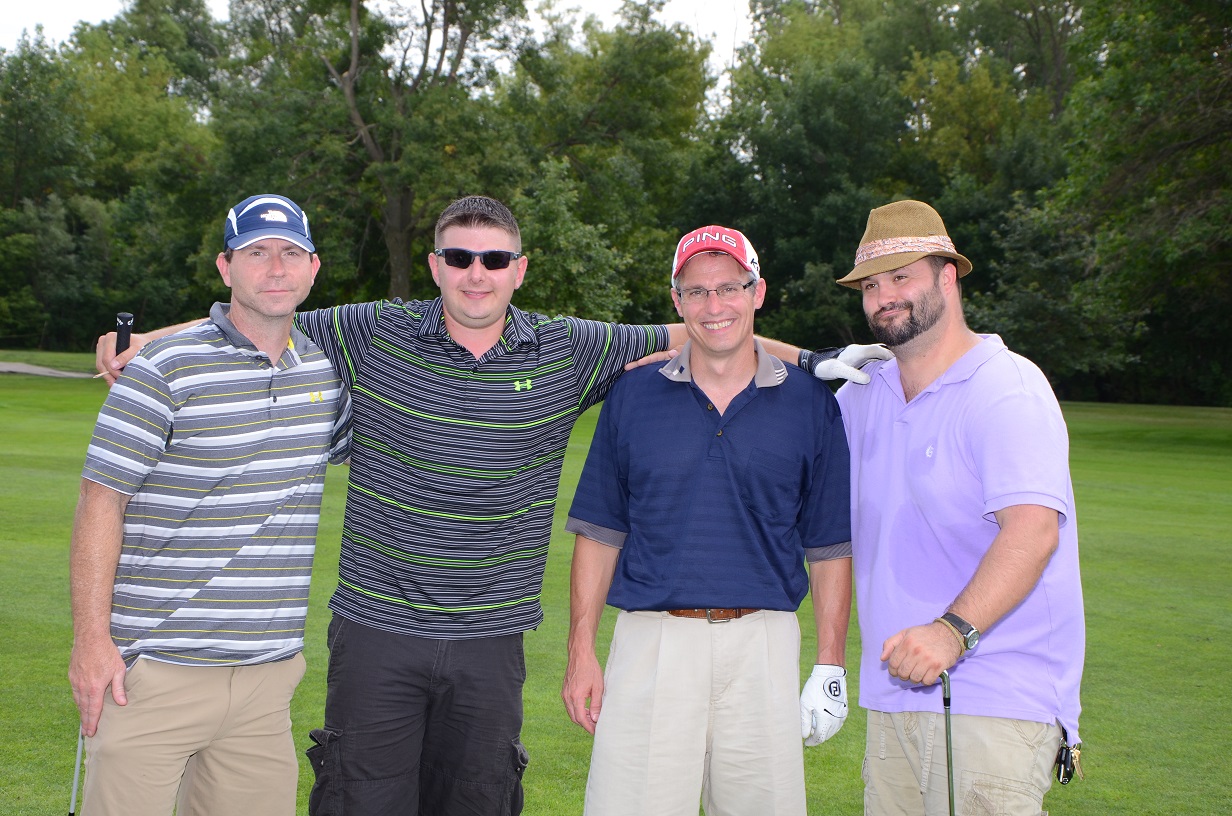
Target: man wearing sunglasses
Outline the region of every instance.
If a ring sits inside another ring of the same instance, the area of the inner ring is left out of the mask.
[[[298,314],[297,325],[327,353],[353,396],[353,448],[337,590],[331,600],[330,663],[325,722],[309,752],[318,776],[309,807],[313,814],[500,814],[520,812],[526,752],[519,739],[525,674],[521,633],[538,626],[543,616],[539,600],[559,476],[570,431],[579,414],[602,400],[626,364],[685,342],[684,326],[630,326],[528,313],[510,304],[528,269],[517,222],[503,203],[473,195],[450,204],[438,220],[429,266],[441,294],[436,300],[355,304]],[[844,355],[816,355],[774,343],[770,351],[807,364],[811,371],[863,378]],[[103,371],[127,360],[102,353]]]
[[[690,337],[680,355],[657,370],[647,365],[620,378],[604,405],[565,529],[578,533],[572,562],[569,658],[562,694],[570,718],[595,736],[584,811],[589,816],[696,816],[700,802],[709,814],[767,814],[805,816],[806,804],[800,724],[811,746],[838,732],[846,715],[844,655],[851,597],[848,448],[838,404],[828,388],[799,369],[771,357],[753,333],[754,315],[767,293],[757,255],[743,233],[711,225],[682,237],[672,265],[672,298]],[[817,631],[817,665],[806,691],[798,697],[800,632],[795,612],[811,586]],[[596,635],[605,602],[620,610],[605,673],[596,658]]]

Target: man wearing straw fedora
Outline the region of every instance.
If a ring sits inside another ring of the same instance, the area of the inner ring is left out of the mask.
[[[1032,362],[1008,350],[998,336],[975,334],[964,322],[960,282],[973,264],[956,250],[938,213],[920,201],[900,201],[872,210],[851,272],[837,282],[861,292],[864,311],[874,337],[894,350],[895,359],[871,364],[871,384],[838,393],[851,452],[853,563],[863,650],[859,704],[868,710],[865,814],[941,814],[947,812],[946,759],[939,674],[948,669],[953,687],[953,770],[958,814],[1039,814],[1061,746],[1078,744],[1079,691],[1085,640],[1073,491],[1068,466],[1068,437],[1062,414],[1046,378]]]

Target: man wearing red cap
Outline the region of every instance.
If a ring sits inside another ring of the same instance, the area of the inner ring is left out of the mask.
[[[566,528],[578,534],[573,558],[569,663],[561,695],[572,720],[596,736],[585,803],[588,816],[640,813],[695,816],[700,800],[708,814],[805,814],[806,808],[799,725],[812,745],[837,732],[846,716],[844,653],[851,595],[847,444],[836,400],[819,381],[769,355],[754,336],[754,316],[767,292],[756,253],[744,235],[733,229],[709,225],[681,238],[672,264],[672,297],[690,339],[680,354],[661,368],[643,367],[618,380],[605,403]],[[818,633],[817,665],[803,698],[797,698],[800,634],[795,612],[811,585]],[[599,667],[594,643],[605,601],[620,611],[605,674]]]

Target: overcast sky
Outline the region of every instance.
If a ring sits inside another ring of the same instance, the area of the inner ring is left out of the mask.
[[[19,40],[23,29],[33,35],[36,25],[42,23],[46,39],[59,43],[67,39],[78,21],[96,23],[115,17],[123,6],[122,0],[42,0],[28,3],[17,0],[5,0],[5,9],[0,15],[0,47],[11,50]],[[709,41],[713,44],[712,64],[715,72],[719,73],[733,61],[735,46],[744,43],[749,37],[748,0],[668,0],[661,18],[668,22],[680,22],[691,28],[700,39]],[[620,6],[620,0],[557,0],[556,4],[560,9],[580,8],[584,14],[594,14],[610,27]],[[206,0],[215,18],[228,17],[228,0]],[[537,0],[528,0],[528,7],[537,8]]]

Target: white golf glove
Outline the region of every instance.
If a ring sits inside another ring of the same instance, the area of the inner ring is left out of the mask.
[[[845,379],[860,384],[867,384],[871,377],[858,369],[875,360],[888,360],[893,358],[893,353],[883,345],[877,344],[863,345],[853,344],[842,348],[830,348],[813,351],[801,350],[797,364],[821,380]]]
[[[807,747],[816,746],[838,733],[846,719],[848,711],[845,669],[836,665],[820,664],[814,666],[811,675],[805,684],[800,699],[801,735]]]

